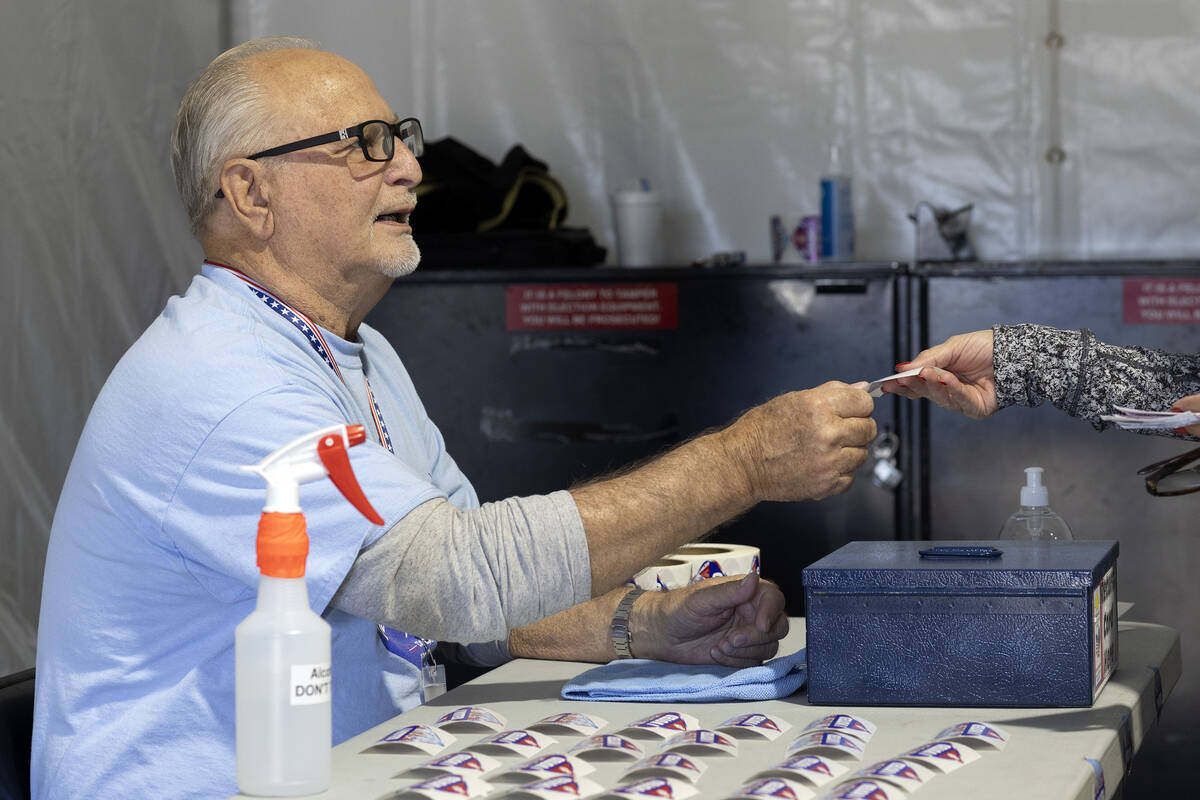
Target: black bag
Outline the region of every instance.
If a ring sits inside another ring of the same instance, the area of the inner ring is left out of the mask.
[[[604,261],[606,250],[596,245],[588,230],[561,226],[569,208],[566,192],[550,172],[546,164],[530,155],[520,144],[512,147],[499,165],[451,137],[428,143],[421,161],[423,182],[414,189],[419,202],[412,218],[416,241],[421,248],[423,268],[555,266],[590,266]]]

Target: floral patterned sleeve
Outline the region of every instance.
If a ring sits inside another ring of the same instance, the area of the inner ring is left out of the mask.
[[[1000,408],[1012,405],[1038,406],[1045,400],[1071,415],[1089,420],[1098,431],[1115,426],[1099,419],[1101,414],[1112,414],[1115,405],[1151,410],[1167,410],[1181,397],[1200,393],[1200,354],[1172,354],[1148,348],[1112,346],[1098,341],[1090,330],[1069,331],[1031,324],[994,326],[993,358],[997,401]],[[1145,431],[1152,434],[1173,435],[1170,431]]]

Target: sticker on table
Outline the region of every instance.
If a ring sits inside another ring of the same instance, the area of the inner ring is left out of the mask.
[[[675,752],[658,753],[632,765],[625,773],[625,778],[636,779],[651,777],[675,777],[694,782],[702,775],[707,768],[706,762]]]
[[[769,740],[774,740],[791,728],[791,724],[777,717],[767,714],[754,712],[742,714],[731,718],[718,725],[715,729],[727,733],[736,738],[765,738]]]
[[[869,779],[862,779],[838,785],[831,793],[822,796],[828,800],[897,800],[906,796],[904,791],[893,786]]]
[[[405,788],[394,797],[398,798],[416,796],[437,800],[452,796],[470,798],[483,796],[492,790],[492,786],[479,778],[454,774],[448,774],[417,783]]]
[[[688,730],[678,734],[667,741],[663,748],[663,752],[675,752],[693,755],[736,755],[738,747],[737,741],[731,737],[717,731],[706,729]]]
[[[532,730],[538,730],[550,733],[588,735],[593,734],[607,725],[607,721],[599,717],[575,712],[568,712],[554,714],[543,718],[528,727]]]
[[[385,750],[393,752],[418,751],[433,755],[443,750],[450,744],[456,741],[456,737],[447,732],[435,730],[429,726],[418,724],[413,724],[391,732],[382,737],[373,744],[370,749]]]
[[[606,797],[625,798],[637,798],[641,797],[656,798],[663,800],[682,800],[698,793],[697,789],[685,781],[663,777],[644,779],[621,785],[604,793]]]
[[[400,774],[416,777],[431,777],[441,774],[454,774],[474,776],[481,776],[494,770],[500,766],[500,762],[485,755],[463,751],[441,755],[420,764]]]
[[[503,755],[512,754],[524,755],[529,756],[558,741],[545,734],[539,734],[524,730],[517,729],[504,731],[491,735],[468,747],[472,751],[495,753]]]
[[[488,778],[491,782],[524,783],[559,776],[567,776],[580,777],[594,772],[594,767],[581,759],[571,757],[561,754],[538,755],[497,775]]]
[[[537,798],[541,800],[557,800],[564,797],[582,798],[591,796],[603,791],[603,787],[599,784],[586,778],[560,775],[544,779],[515,788],[506,793],[503,797],[510,798]]]
[[[652,714],[634,722],[620,731],[631,738],[668,738],[680,732],[695,729],[699,727],[698,721],[695,717],[677,712],[671,711]]]
[[[847,767],[818,755],[802,753],[790,757],[779,764],[759,772],[753,777],[765,777],[780,776],[789,778],[801,778],[816,786],[821,786],[839,777],[848,771]]]
[[[901,757],[907,759],[919,759],[924,763],[933,765],[943,772],[950,772],[979,758],[978,754],[964,743],[941,740],[926,744],[902,754]]]
[[[964,739],[984,744],[997,749],[1003,749],[1008,740],[1008,734],[988,723],[971,721],[960,723],[944,730],[937,735],[937,739]]]
[[[860,760],[864,753],[864,744],[856,738],[829,731],[819,731],[802,735],[792,742],[787,749],[788,755],[792,754],[814,750],[847,755]]]
[[[855,777],[883,780],[893,784],[910,792],[924,785],[935,773],[928,767],[915,760],[892,759],[880,762],[855,773]]]
[[[507,723],[503,717],[488,709],[480,706],[464,706],[447,713],[434,722],[433,726],[446,730],[465,732],[502,731]]]
[[[865,742],[869,741],[877,730],[877,726],[864,718],[846,714],[831,714],[811,722],[803,729],[802,733],[806,733],[821,730],[828,730],[853,736]]]
[[[733,798],[779,798],[779,800],[808,800],[816,796],[815,790],[798,782],[778,777],[771,777],[753,781],[747,784],[728,797]]]
[[[597,734],[583,741],[571,748],[569,752],[577,754],[580,758],[591,761],[637,760],[644,756],[644,751],[640,746],[626,738],[615,734]]]

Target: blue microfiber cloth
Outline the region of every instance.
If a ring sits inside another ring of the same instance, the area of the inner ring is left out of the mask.
[[[802,649],[790,655],[778,657],[761,665],[742,669],[707,665],[682,665],[647,659],[617,660],[586,671],[565,683],[561,694],[564,699],[649,702],[714,702],[740,700],[766,700],[788,696],[800,689],[806,681],[806,650]]]

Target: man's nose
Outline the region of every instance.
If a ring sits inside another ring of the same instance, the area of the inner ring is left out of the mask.
[[[397,140],[395,152],[393,158],[389,161],[385,170],[385,179],[388,183],[393,184],[414,187],[421,182],[423,175],[418,161],[409,149]]]

